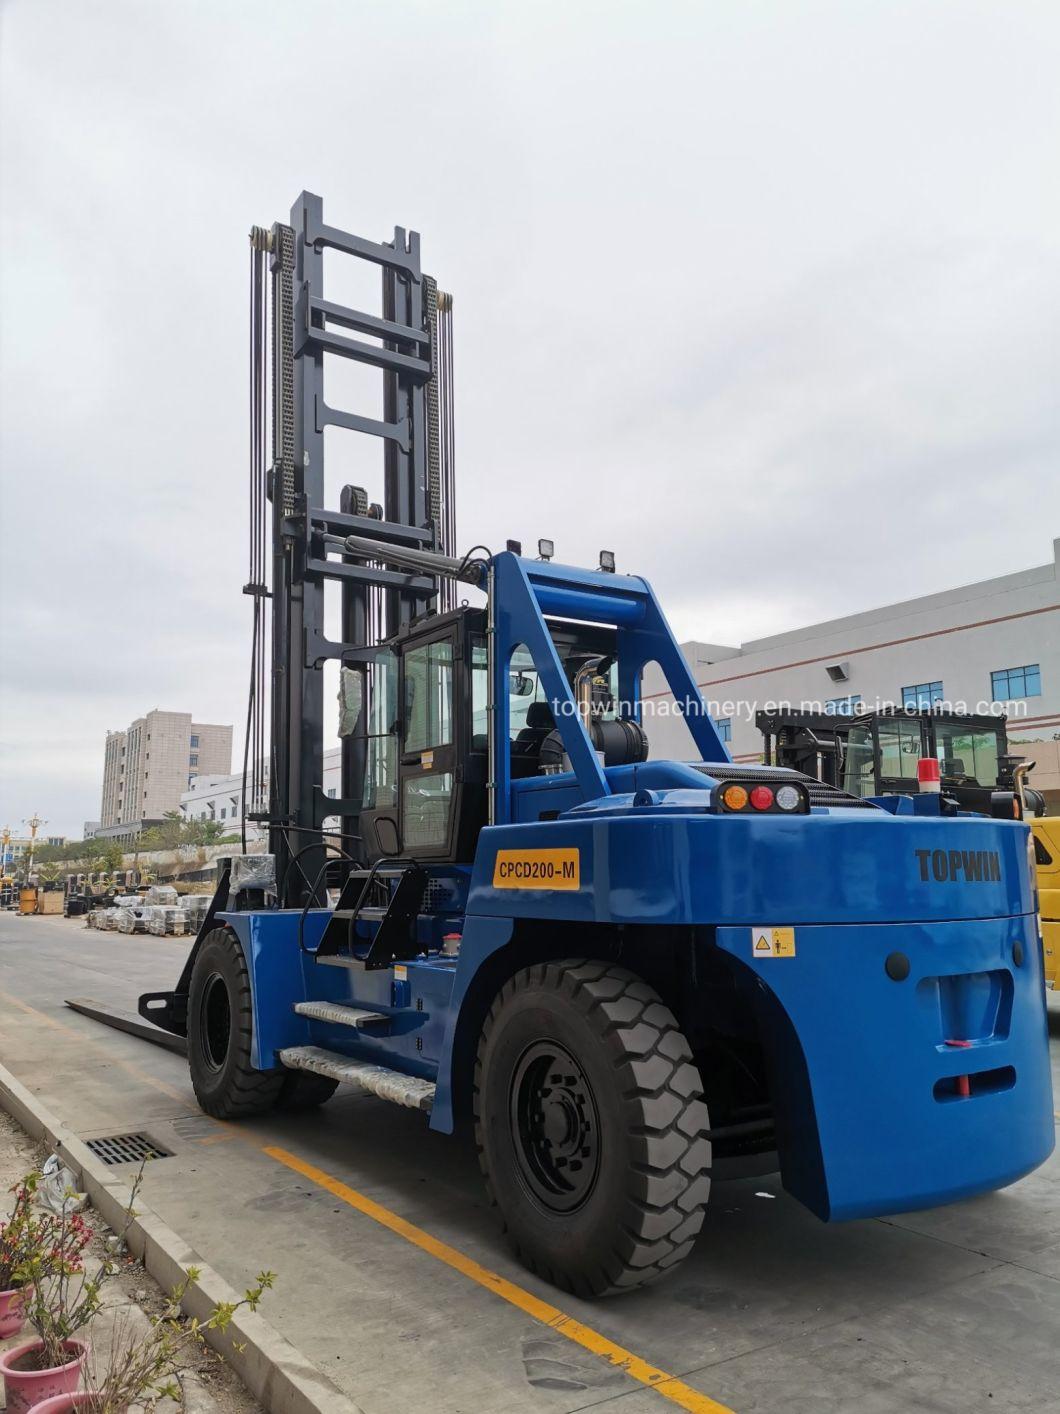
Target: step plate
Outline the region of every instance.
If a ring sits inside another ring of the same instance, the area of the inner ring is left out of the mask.
[[[388,1030],[391,1019],[387,1014],[360,1009],[334,1002],[322,1001],[307,1001],[294,1004],[295,1014],[314,1020],[328,1022],[361,1030],[370,1031]]]
[[[412,1077],[379,1065],[352,1059],[314,1046],[287,1048],[279,1052],[279,1060],[285,1067],[313,1072],[355,1086],[380,1098],[405,1107],[427,1112],[432,1108],[436,1087],[434,1083],[418,1077]]]

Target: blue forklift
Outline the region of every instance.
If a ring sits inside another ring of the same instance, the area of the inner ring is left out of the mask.
[[[778,1170],[786,1189],[826,1222],[895,1213],[995,1190],[1034,1170],[1053,1150],[1054,1130],[1031,836],[1023,822],[941,813],[937,795],[857,798],[790,768],[733,764],[650,586],[604,553],[591,571],[555,563],[551,543],[459,552],[455,544],[451,300],[421,268],[419,237],[402,229],[380,244],[325,224],[320,198],[303,192],[286,223],[251,231],[250,595],[254,620],[243,821],[268,832],[269,850],[225,860],[216,893],[175,989],[141,997],[140,1015],[185,1039],[198,1103],[221,1120],[319,1106],[343,1083],[420,1112],[442,1133],[472,1124],[486,1185],[520,1260],[545,1279],[587,1298],[637,1287],[673,1271],[694,1246],[714,1177]],[[379,439],[382,500],[348,484],[328,510],[324,463],[327,428]],[[649,663],[659,666],[689,728],[689,760],[652,760],[640,680]],[[378,266],[381,294],[375,310],[358,310],[325,298],[324,255]],[[327,402],[324,372],[343,359],[383,375],[380,417]],[[325,735],[341,742],[341,790],[323,790]],[[337,723],[325,729],[325,675],[338,685]]]

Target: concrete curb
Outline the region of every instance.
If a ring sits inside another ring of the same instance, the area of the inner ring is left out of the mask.
[[[364,1414],[319,1368],[256,1313],[239,1311],[226,1332],[206,1332],[208,1340],[271,1414]],[[131,1188],[111,1171],[8,1070],[0,1065],[0,1106],[34,1139],[45,1141],[78,1177],[79,1185],[103,1220],[115,1231],[124,1227]],[[187,1313],[205,1320],[218,1303],[238,1301],[240,1295],[138,1196],[135,1204],[136,1215],[125,1232],[129,1248],[164,1291],[173,1290],[191,1266],[199,1269],[198,1280],[189,1285],[183,1306]]]

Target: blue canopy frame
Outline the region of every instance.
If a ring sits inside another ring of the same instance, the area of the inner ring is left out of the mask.
[[[732,759],[708,712],[704,700],[651,587],[644,579],[525,559],[506,551],[493,558],[494,645],[493,670],[495,824],[509,823],[513,817],[511,793],[509,677],[513,653],[521,644],[529,651],[550,705],[584,802],[611,794],[607,777],[577,712],[577,706],[545,618],[615,627],[620,700],[630,704],[635,720],[641,721],[640,679],[645,665],[657,662],[703,761],[727,762]]]

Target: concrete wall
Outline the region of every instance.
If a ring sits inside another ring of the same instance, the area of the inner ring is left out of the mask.
[[[1012,735],[1047,740],[1060,726],[1060,602],[1057,539],[1050,562],[1019,573],[837,619],[733,647],[693,642],[681,645],[714,716],[731,720],[730,750],[736,759],[755,759],[761,751],[761,737],[754,725],[754,710],[780,702],[823,710],[826,702],[855,695],[869,705],[901,701],[904,686],[942,681],[944,699],[960,710],[983,711],[991,709],[991,672],[1034,663],[1040,664],[1042,694],[1009,704]],[[653,757],[687,757],[690,749],[685,723],[667,711],[673,701],[656,668],[644,674],[645,720]],[[843,665],[848,677],[834,682],[827,668]]]

